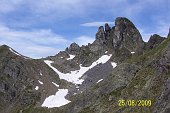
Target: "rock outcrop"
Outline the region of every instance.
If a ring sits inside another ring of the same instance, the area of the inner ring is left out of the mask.
[[[145,49],[152,49],[158,46],[165,38],[160,36],[156,34],[155,34],[151,36],[148,42],[147,44],[146,42]]]
[[[74,42],[75,43],[72,43],[68,49],[67,47],[65,51],[69,53],[70,54],[78,54],[80,51],[80,46]]]

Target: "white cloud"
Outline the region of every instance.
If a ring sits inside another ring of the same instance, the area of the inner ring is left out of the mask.
[[[81,46],[84,45],[88,45],[86,44],[91,43],[96,39],[93,37],[87,36],[83,35],[85,36],[81,36],[77,38],[75,38],[74,42],[75,42]]]
[[[169,30],[169,26],[168,25],[170,24],[161,23],[163,24],[158,24],[158,26],[153,29],[149,30],[147,30],[147,31],[141,28],[139,30],[141,34],[144,41],[147,42],[149,39],[151,35],[156,34],[157,34],[163,37],[167,37]]]
[[[21,5],[23,1],[21,0],[1,0],[0,3],[1,4],[0,7],[0,13],[7,13],[13,11],[19,7],[17,6],[20,6]]]
[[[104,26],[105,24],[106,23],[111,24],[109,25],[113,25],[115,23],[113,22],[106,21],[106,22],[94,22],[84,23],[80,25],[82,26],[91,27],[95,27]]]
[[[14,49],[18,51],[20,53],[26,56],[27,56],[35,58],[47,57],[46,56],[57,54],[56,53],[60,51],[58,50],[62,50],[66,47],[65,46],[70,42],[67,40],[63,37],[54,33],[49,29],[42,30],[24,31],[19,31],[12,29],[9,28],[5,26],[0,26],[0,44],[5,44],[10,46]]]
[[[38,30],[26,31],[20,31],[6,27],[7,26],[0,25],[0,45],[5,44],[11,47],[15,50],[23,55],[33,58],[40,58],[49,56],[57,54],[60,51],[65,49],[71,42],[75,42],[81,46],[82,45],[87,45],[88,43],[92,43],[95,39],[94,37],[86,36],[82,36],[75,38],[74,37],[71,41],[61,36],[56,34],[49,29]]]

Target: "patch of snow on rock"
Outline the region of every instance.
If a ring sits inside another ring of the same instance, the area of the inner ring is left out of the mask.
[[[9,48],[10,51],[19,56],[20,56],[22,55],[16,52],[11,48]]]
[[[102,79],[100,79],[100,81],[99,79],[97,83],[101,82],[102,81],[104,80]]]
[[[51,83],[53,84],[57,87],[59,87],[59,85],[53,82]]]
[[[10,51],[19,56],[21,56],[26,59],[33,59],[31,58],[27,57],[20,54],[11,48],[9,48]]]
[[[131,52],[131,54],[134,54],[136,52]]]
[[[72,94],[74,95],[78,94],[76,93]]]
[[[43,81],[42,83],[39,79],[38,81],[42,86],[43,83]]]
[[[66,59],[69,60],[70,60],[74,58],[76,56],[74,55],[69,54],[70,57]]]
[[[46,98],[42,105],[42,107],[46,107],[51,108],[56,107],[60,107],[69,103],[70,102],[72,102],[66,99],[65,98],[65,97],[68,93],[68,89],[58,89],[58,90],[55,95],[52,95]]]
[[[35,90],[38,90],[39,88],[39,86],[37,86],[36,85]]]
[[[41,77],[42,75],[42,73],[40,72]]]
[[[109,54],[111,55],[104,55],[97,60],[98,61],[93,62],[91,66],[87,67],[83,67],[80,63],[80,70],[71,71],[70,73],[65,73],[67,74],[62,73],[56,69],[56,68],[51,65],[52,62],[53,64],[53,61],[48,60],[44,60],[45,63],[50,67],[59,75],[60,79],[63,79],[76,84],[83,84],[81,83],[85,80],[81,79],[80,79],[84,73],[85,73],[90,69],[101,63],[103,64],[107,62],[111,57],[113,55]],[[97,62],[99,63],[96,63]]]
[[[111,62],[112,67],[115,68],[117,65],[117,63],[113,62]]]

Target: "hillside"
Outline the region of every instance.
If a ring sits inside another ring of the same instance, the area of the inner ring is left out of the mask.
[[[111,27],[106,23],[104,27],[100,26],[97,32],[95,41],[91,44],[80,46],[73,42],[69,47],[53,56],[41,59],[32,59],[21,55],[11,48],[5,45],[0,47],[0,94],[1,92],[0,101],[0,112],[5,113],[82,113],[170,113],[170,39],[169,34],[166,38],[155,34],[151,36],[148,42],[144,42],[140,33],[133,23],[125,17],[118,17],[115,21],[115,26]]]

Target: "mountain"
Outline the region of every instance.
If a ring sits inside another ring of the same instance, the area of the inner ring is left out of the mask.
[[[170,39],[169,34],[166,38],[155,34],[151,36],[148,42],[144,42],[140,33],[133,23],[125,17],[119,17],[115,19],[115,26],[111,27],[106,23],[105,26],[100,26],[96,34],[96,38],[94,42],[85,46],[84,45],[80,47],[77,43],[73,43],[63,51],[61,51],[56,55],[41,59],[32,59],[21,55],[11,48],[5,45],[0,46],[0,94],[1,92],[0,101],[0,112],[5,113],[82,113],[169,113],[170,111],[170,57]]]

